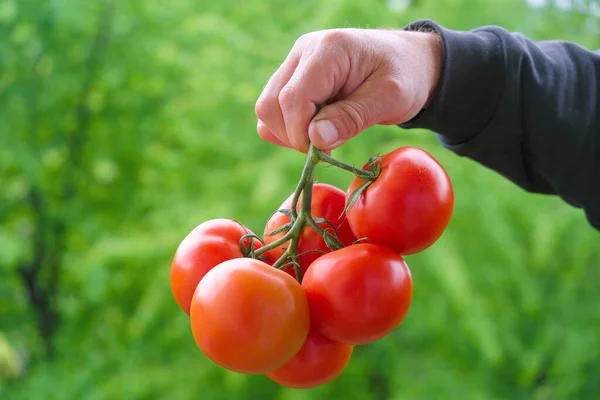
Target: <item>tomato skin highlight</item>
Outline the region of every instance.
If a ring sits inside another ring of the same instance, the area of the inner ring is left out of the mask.
[[[451,218],[454,206],[454,191],[449,177],[444,169],[433,157],[423,150],[413,147],[401,147],[381,157],[381,174],[361,195],[359,199],[347,213],[348,222],[358,238],[368,237],[372,243],[388,247],[403,255],[415,254],[428,248],[441,237]],[[359,178],[354,178],[347,192],[347,197],[364,181]],[[366,165],[362,169],[369,169]]]
[[[408,312],[412,300],[413,286],[411,273],[403,258],[391,249],[378,245],[366,243],[360,243],[327,254],[315,261],[307,271],[302,282],[309,304],[312,328],[317,330],[332,340],[351,345],[362,345],[378,340],[390,333],[402,322]]]
[[[311,330],[301,350],[291,359],[281,367],[273,371],[266,373],[266,376],[275,382],[283,386],[296,389],[307,389],[316,387],[330,382],[338,377],[344,370],[351,358],[354,346],[348,345],[333,341],[324,336],[315,330]]]
[[[214,219],[202,223],[192,230],[183,240],[178,247],[171,264],[170,275],[171,289],[176,302],[186,314],[190,315],[190,303],[194,292],[201,279],[213,268],[224,261],[243,257],[239,244],[241,237],[252,232],[239,222],[228,219]],[[254,245],[255,249],[262,247],[260,240],[254,239]],[[246,239],[243,244],[248,245],[251,239]]]
[[[329,221],[338,231],[338,238],[344,246],[348,246],[357,240],[344,214],[345,202],[345,193],[340,189],[329,184],[315,183],[313,187],[311,203],[311,214],[313,218],[323,218]],[[303,274],[313,262],[323,254],[331,251],[327,246],[323,238],[312,228],[306,225],[299,242],[298,250],[300,267]],[[277,212],[268,220],[264,232],[264,238],[265,244],[269,244],[284,236],[285,232],[270,236],[268,235],[291,221],[285,214]],[[274,261],[283,255],[289,243],[289,242],[270,251]],[[293,193],[283,203],[278,209],[292,209]],[[330,225],[325,223],[320,223],[319,226],[323,229],[332,229]],[[284,270],[295,278],[294,269],[290,267]],[[302,199],[302,194],[296,206],[299,212]]]
[[[249,258],[227,260],[209,271],[199,283],[191,303],[191,325],[194,338],[198,346],[207,357],[217,364],[232,371],[250,374],[263,374],[280,367],[292,358],[303,346],[309,331],[310,321],[306,296],[300,284],[288,274],[276,269],[261,261]]]

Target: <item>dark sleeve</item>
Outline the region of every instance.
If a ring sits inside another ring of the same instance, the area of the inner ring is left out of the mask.
[[[509,32],[500,27],[488,26],[466,32],[447,29],[431,21],[417,21],[404,28],[410,30],[435,30],[441,35],[444,51],[444,62],[441,79],[435,98],[429,107],[411,121],[400,126],[404,128],[424,128],[436,132],[443,146],[460,155],[467,157],[499,173],[530,192],[558,195],[573,206],[583,208],[591,225],[600,230],[600,112],[600,54],[566,41],[532,41],[520,34]]]

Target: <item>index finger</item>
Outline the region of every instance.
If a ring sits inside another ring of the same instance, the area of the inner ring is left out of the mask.
[[[289,80],[297,66],[300,58],[296,51],[292,50],[284,62],[271,77],[257,100],[255,107],[255,113],[258,118],[279,141],[289,145],[284,121],[279,102],[279,93]]]
[[[308,129],[309,125],[316,113],[318,106],[335,96],[347,80],[347,74],[348,68],[341,64],[339,51],[325,51],[325,49],[317,49],[317,51],[303,55],[297,67],[287,83],[282,89],[279,95],[279,102],[289,143],[298,150],[307,153],[309,144]]]

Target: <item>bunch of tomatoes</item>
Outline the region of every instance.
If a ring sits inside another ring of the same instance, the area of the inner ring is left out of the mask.
[[[361,170],[342,163],[311,147],[301,179],[296,190],[268,220],[261,239],[238,221],[226,219],[215,219],[202,223],[186,236],[177,249],[171,268],[171,284],[174,297],[181,308],[189,315],[194,339],[204,354],[217,364],[229,370],[249,374],[263,374],[279,384],[293,388],[312,388],[331,381],[340,375],[350,361],[354,346],[363,345],[379,340],[397,328],[408,313],[413,293],[411,273],[403,257],[426,250],[442,235],[451,218],[454,202],[453,188],[445,170],[430,154],[416,147],[402,147],[380,157],[373,157]],[[315,167],[324,162],[354,172],[355,176],[346,192],[332,185],[313,182]]]

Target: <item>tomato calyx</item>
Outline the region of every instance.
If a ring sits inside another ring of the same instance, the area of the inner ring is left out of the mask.
[[[344,212],[347,213],[355,204],[360,198],[363,192],[372,184],[376,181],[379,176],[381,172],[382,166],[382,157],[378,154],[370,158],[365,168],[368,167],[369,171],[368,172],[363,168],[364,174],[355,174],[358,178],[363,180],[362,184],[348,196],[347,203]]]
[[[315,222],[315,226],[311,226],[322,236],[328,248],[332,250],[337,250],[343,248],[344,246],[340,241],[338,237],[338,231],[334,225],[328,220],[324,218],[313,218],[313,222]],[[326,224],[330,226],[325,229],[322,229],[319,224]],[[320,229],[314,228],[316,227]]]
[[[239,245],[241,253],[245,257],[250,257],[254,254],[255,250],[255,244],[254,240],[259,241],[264,246],[264,241],[260,237],[253,233],[249,233],[242,236],[239,241]],[[263,257],[262,262],[267,257]]]

